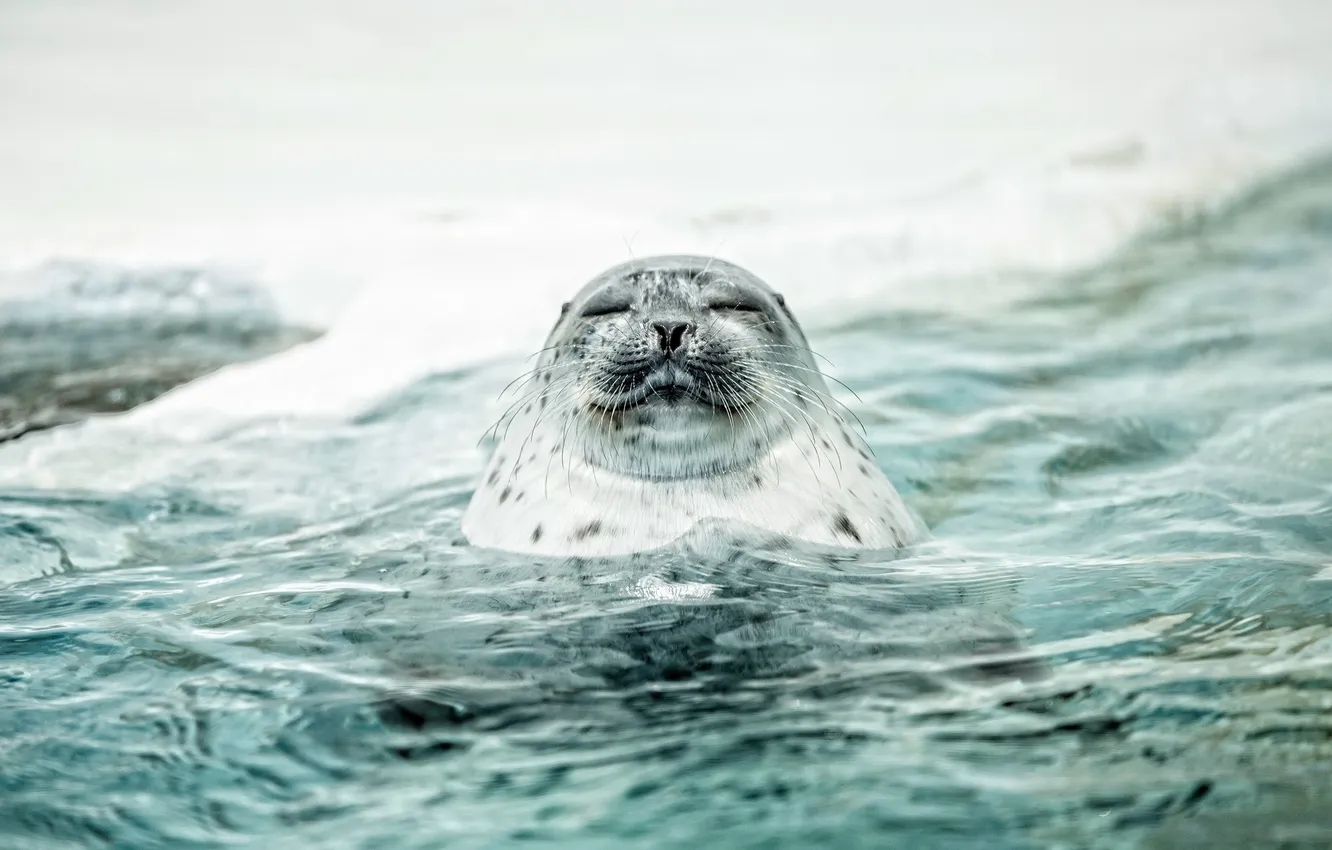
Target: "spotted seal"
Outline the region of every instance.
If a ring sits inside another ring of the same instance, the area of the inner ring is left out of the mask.
[[[572,556],[620,555],[661,547],[700,527],[735,524],[821,545],[857,549],[901,547],[924,533],[833,399],[799,325],[783,297],[750,272],[723,260],[694,256],[665,256],[632,260],[609,269],[585,285],[564,308],[531,372],[519,380],[518,400],[494,428],[499,442],[463,517],[462,533],[474,545],[517,552]]]

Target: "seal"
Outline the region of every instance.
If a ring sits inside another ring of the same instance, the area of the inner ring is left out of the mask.
[[[472,545],[526,553],[569,556],[620,555],[660,548],[694,531],[736,526],[841,549],[888,549],[907,545],[924,532],[833,398],[798,323],[782,296],[750,272],[725,261],[696,256],[664,256],[631,260],[597,275],[565,305],[532,371],[518,379],[519,397],[493,428],[499,442],[463,517],[462,532]]]

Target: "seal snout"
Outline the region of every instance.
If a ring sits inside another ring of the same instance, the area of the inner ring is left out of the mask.
[[[686,389],[693,385],[693,379],[687,370],[670,363],[666,363],[652,371],[644,382],[645,388],[656,394],[671,393],[677,390]]]
[[[687,338],[693,334],[695,327],[692,322],[681,320],[663,320],[651,322],[651,328],[655,335],[655,341],[659,351],[669,357],[680,349],[684,344]]]

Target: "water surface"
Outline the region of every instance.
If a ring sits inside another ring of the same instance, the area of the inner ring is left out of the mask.
[[[58,450],[87,462],[89,487],[4,486],[0,496],[0,846],[25,847],[663,847],[1328,847],[1332,837],[1332,544],[1332,166],[1320,162],[1257,189],[1215,215],[1180,219],[1090,270],[1024,282],[1032,296],[979,316],[921,310],[867,312],[811,335],[845,383],[882,466],[933,529],[936,541],[895,558],[822,559],[799,553],[677,549],[614,562],[540,560],[471,550],[457,530],[481,457],[474,447],[493,397],[522,366],[518,359],[433,375],[350,419],[249,423],[194,446],[133,446],[133,433],[61,427],[5,444],[0,463],[33,472]],[[641,592],[643,581],[713,584],[712,598],[665,599]],[[149,476],[119,455],[162,460]]]

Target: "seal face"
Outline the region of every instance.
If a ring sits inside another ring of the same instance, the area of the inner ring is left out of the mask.
[[[637,259],[610,269],[589,282],[564,308],[532,371],[522,379],[519,398],[495,427],[500,442],[463,518],[462,532],[473,545],[552,555],[616,555],[657,548],[681,537],[703,521],[728,521],[815,543],[850,548],[891,548],[909,543],[924,531],[839,412],[798,323],[780,296],[753,274],[724,261],[691,255]]]

